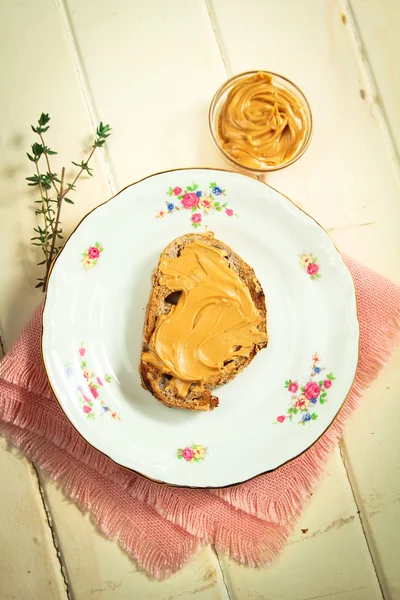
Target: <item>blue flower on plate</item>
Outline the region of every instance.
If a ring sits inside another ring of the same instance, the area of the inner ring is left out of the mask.
[[[305,422],[309,421],[312,418],[310,413],[307,413],[302,416],[302,421]]]
[[[73,370],[72,368],[69,364],[65,366],[65,373],[67,378],[70,379],[73,375]]]
[[[321,372],[321,368],[317,366],[315,367],[314,368],[314,373],[319,374]]]
[[[213,194],[217,195],[217,196],[222,194],[222,192],[221,188],[220,188],[216,186],[212,190]]]
[[[317,402],[317,398],[312,398],[310,401],[311,403],[315,405]]]
[[[174,204],[172,203],[168,203],[167,205],[167,209],[170,211],[172,211],[174,208]]]
[[[109,411],[109,410],[108,406],[102,406],[103,413],[104,411],[105,413]]]
[[[202,195],[202,191],[197,191],[196,194],[197,197],[201,197]]]

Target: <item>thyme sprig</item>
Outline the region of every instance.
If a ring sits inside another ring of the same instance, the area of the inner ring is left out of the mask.
[[[40,247],[45,258],[37,266],[45,265],[45,275],[41,278],[37,278],[38,283],[35,287],[45,291],[47,284],[51,263],[62,247],[63,233],[60,219],[63,202],[73,204],[73,200],[66,195],[75,190],[77,181],[84,172],[93,177],[93,169],[88,165],[96,149],[102,147],[111,133],[110,126],[101,122],[97,128],[95,138],[87,158],[79,162],[71,161],[74,166],[79,168],[72,182],[65,181],[65,167],[62,167],[60,175],[52,170],[49,157],[58,153],[45,144],[44,134],[49,130],[50,115],[42,112],[36,126],[31,126],[33,132],[38,135],[40,141],[32,143],[31,153],[27,153],[28,159],[35,164],[35,173],[26,179],[29,186],[37,186],[41,197],[34,202],[40,206],[35,209],[35,214],[41,217],[41,223],[34,227],[34,235],[31,239],[32,245]]]

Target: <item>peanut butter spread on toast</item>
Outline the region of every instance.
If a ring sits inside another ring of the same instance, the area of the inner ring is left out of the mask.
[[[182,292],[178,302],[168,313],[159,316],[150,339],[148,351],[143,353],[142,361],[157,368],[160,372],[173,376],[168,385],[174,385],[180,395],[184,396],[192,382],[211,383],[219,377],[222,369],[229,369],[229,362],[237,356],[248,356],[255,345],[267,343],[268,335],[257,328],[262,322],[262,318],[254,303],[249,290],[236,271],[229,266],[224,250],[208,245],[196,240],[183,248],[179,256],[174,258],[162,257],[159,266],[161,275],[159,284],[173,291]]]

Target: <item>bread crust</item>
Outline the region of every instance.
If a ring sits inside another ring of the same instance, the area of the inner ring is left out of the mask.
[[[161,255],[159,263],[152,275],[152,288],[146,311],[143,335],[142,352],[146,352],[159,315],[167,313],[172,306],[164,301],[173,291],[164,285],[160,285],[160,279],[161,275],[159,267],[161,261],[164,257],[171,258],[176,258],[184,247],[196,240],[204,244],[223,250],[230,267],[234,269],[248,289],[261,318],[261,322],[257,329],[267,334],[267,313],[264,293],[260,283],[256,277],[254,270],[236,253],[227,245],[219,240],[215,239],[212,232],[197,234],[187,234],[172,241],[165,249]],[[203,386],[196,383],[192,384],[185,398],[178,396],[175,388],[168,385],[168,377],[151,365],[141,362],[139,370],[143,387],[149,391],[161,402],[171,407],[178,407],[193,410],[213,410],[218,404],[218,398],[210,393],[213,389],[230,381],[248,365],[262,348],[266,347],[268,342],[254,344],[248,356],[235,356],[233,363],[222,369],[219,376]]]

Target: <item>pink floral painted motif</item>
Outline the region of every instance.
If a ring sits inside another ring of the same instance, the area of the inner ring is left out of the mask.
[[[317,257],[310,254],[303,253],[300,257],[300,264],[303,269],[310,277],[310,279],[316,279],[321,278],[320,268]]]
[[[336,378],[330,372],[323,379],[321,375],[325,368],[319,366],[320,358],[316,352],[312,358],[312,364],[310,378],[303,386],[299,385],[298,381],[286,380],[285,387],[291,395],[291,403],[285,414],[279,415],[274,423],[282,423],[288,419],[292,421],[294,416],[299,415],[300,419],[298,423],[304,425],[309,421],[318,419],[318,414],[314,411],[315,407],[318,403],[322,405],[328,401],[328,391]],[[321,378],[316,382],[317,376]]]
[[[166,209],[161,209],[156,213],[156,218],[161,218],[174,213],[180,210],[187,210],[191,212],[190,220],[193,228],[201,227],[204,217],[211,212],[223,212],[227,217],[238,216],[233,209],[228,208],[228,203],[219,201],[217,196],[226,196],[226,191],[218,186],[215,182],[211,182],[207,191],[199,190],[199,185],[194,183],[190,186],[183,189],[180,187],[170,187],[166,194],[171,198],[166,201]]]
[[[83,377],[83,386],[81,380],[76,387],[78,401],[82,405],[82,410],[88,420],[94,420],[96,415],[100,412],[100,417],[106,414],[115,420],[121,420],[117,412],[116,412],[100,398],[101,390],[106,383],[111,383],[112,379],[110,375],[106,373],[101,377],[93,374],[89,369],[85,358],[86,350],[83,341],[78,350],[80,367]],[[68,380],[74,379],[75,374],[70,362],[65,365],[65,373]]]
[[[81,254],[81,262],[86,271],[94,267],[97,263],[100,257],[100,255],[104,250],[103,246],[98,242],[91,246]]]
[[[177,458],[182,459],[187,462],[193,463],[194,462],[198,463],[202,461],[205,457],[207,453],[207,448],[200,445],[194,445],[194,443],[191,447],[179,448],[177,451]]]

